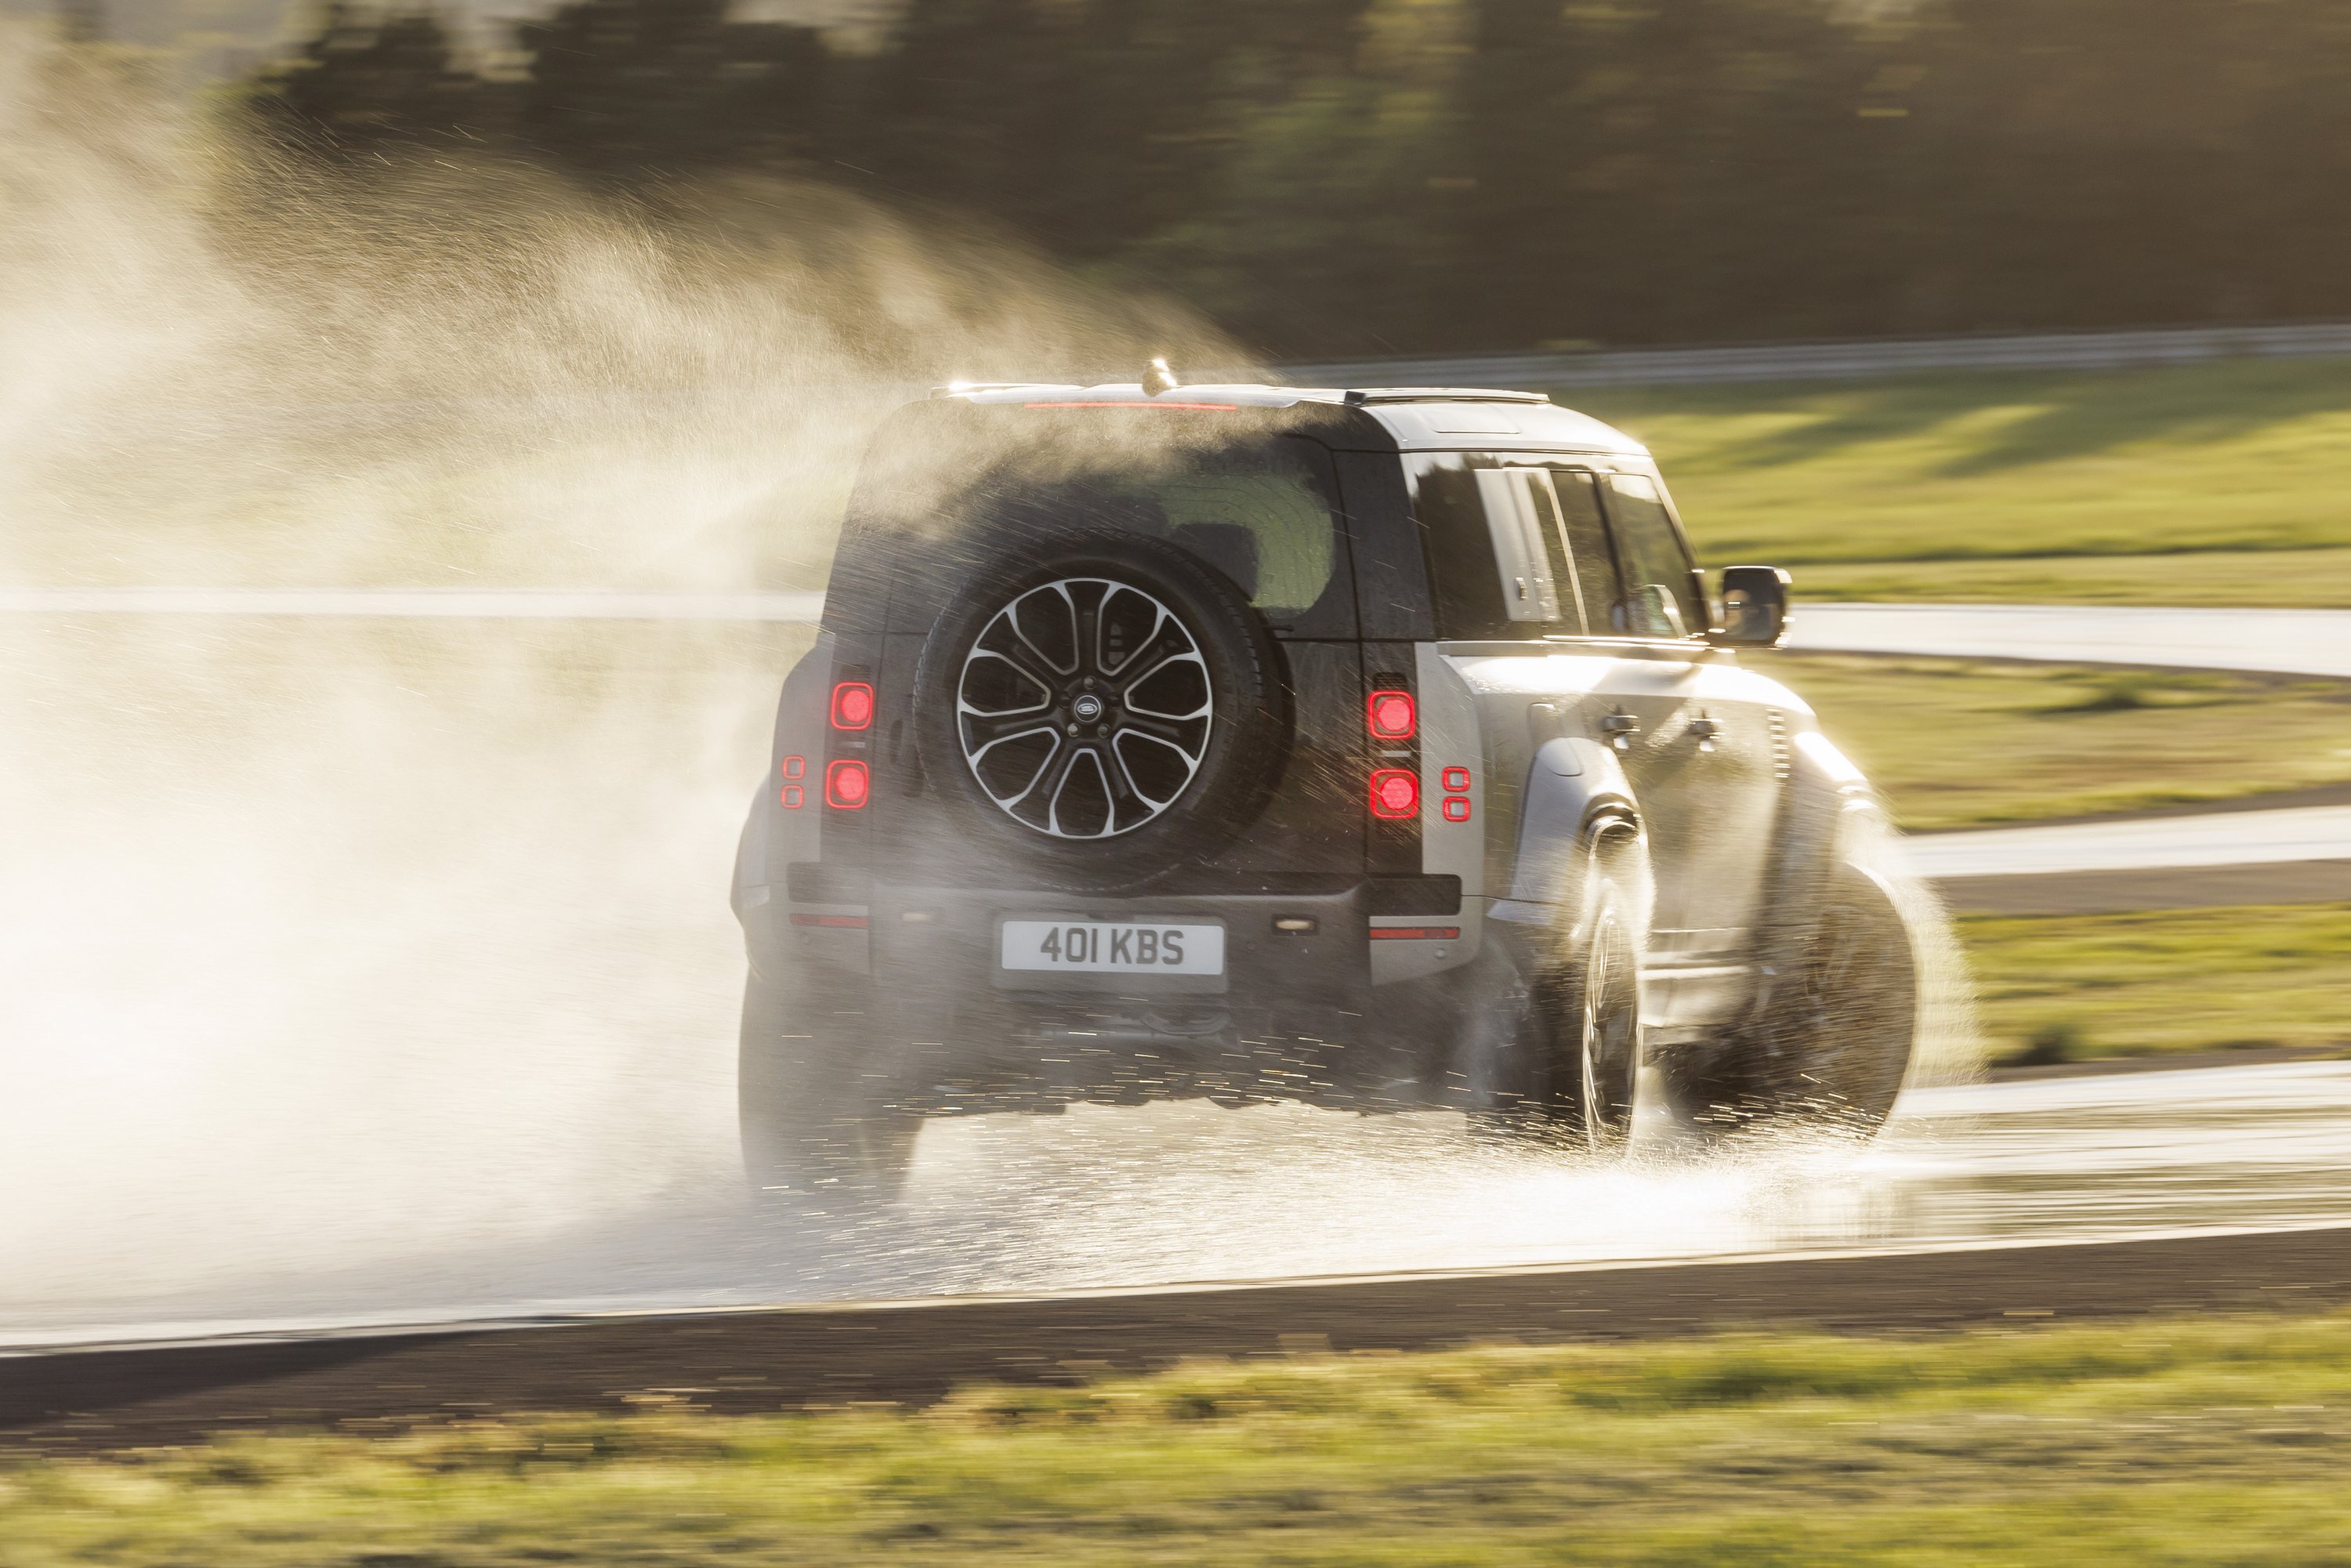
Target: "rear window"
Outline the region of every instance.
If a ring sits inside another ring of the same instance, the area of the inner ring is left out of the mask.
[[[1332,586],[1336,560],[1334,509],[1308,453],[1293,441],[1246,448],[1225,448],[1195,455],[1169,473],[1123,477],[1096,482],[1106,501],[1103,514],[1178,544],[1230,577],[1269,619],[1291,620],[1318,603]]]
[[[1092,471],[1050,481],[999,476],[980,481],[966,492],[961,507],[971,538],[1074,525],[1127,529],[1172,542],[1228,577],[1276,629],[1288,630],[1310,620],[1352,624],[1352,598],[1327,454],[1303,439],[1278,437],[1195,448],[1132,470]],[[893,595],[892,624],[901,631],[923,629],[938,614],[956,550],[919,545],[901,569]]]

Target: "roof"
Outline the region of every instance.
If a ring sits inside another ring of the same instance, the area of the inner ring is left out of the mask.
[[[1398,450],[1527,450],[1598,452],[1645,457],[1647,450],[1625,434],[1585,414],[1552,404],[1545,394],[1520,391],[1466,388],[1301,388],[1241,382],[1183,385],[1154,395],[1138,383],[957,382],[935,390],[933,396],[980,406],[1068,409],[1093,406],[1216,412],[1249,408],[1291,409],[1315,405],[1347,411],[1385,434]]]

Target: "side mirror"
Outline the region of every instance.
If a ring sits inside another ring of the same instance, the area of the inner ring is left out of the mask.
[[[1710,639],[1719,646],[1772,648],[1780,643],[1785,632],[1791,579],[1785,570],[1772,567],[1738,566],[1724,569],[1721,574],[1722,628]]]

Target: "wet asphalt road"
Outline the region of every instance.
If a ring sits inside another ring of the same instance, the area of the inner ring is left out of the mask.
[[[19,1349],[259,1333],[338,1332],[409,1324],[816,1301],[1148,1289],[1211,1282],[1814,1253],[1887,1253],[2351,1224],[2351,1063],[2320,1061],[1914,1089],[1884,1137],[1861,1148],[1815,1139],[1729,1152],[1693,1152],[1653,1120],[1633,1161],[1618,1167],[1470,1145],[1452,1117],[1362,1118],[1279,1107],[1231,1113],[1189,1104],[936,1123],[925,1133],[908,1202],[888,1214],[816,1214],[789,1221],[747,1210],[715,1162],[699,1187],[519,1244],[391,1252],[380,1262],[314,1272],[282,1268],[141,1298],[0,1301],[0,1341]]]
[[[27,1354],[0,1357],[0,1449],[99,1450],[183,1441],[224,1429],[332,1424],[368,1430],[508,1411],[627,1408],[650,1397],[737,1412],[869,1399],[925,1403],[971,1379],[1054,1382],[1164,1365],[1183,1357],[1413,1349],[1502,1338],[1528,1342],[1661,1336],[1730,1327],[1815,1327],[1841,1333],[1917,1333],[2177,1311],[2309,1310],[2351,1303],[2351,1063],[2302,1062],[1966,1086],[1917,1092],[1886,1139],[1863,1151],[1816,1144],[1706,1159],[1662,1147],[1622,1170],[1469,1159],[1428,1128],[1376,1142],[1310,1126],[1307,1114],[1224,1117],[1241,1130],[1216,1136],[1169,1114],[1123,1113],[1014,1129],[970,1123],[929,1141],[910,1207],[893,1218],[787,1228],[715,1207],[676,1207],[573,1236],[557,1254],[475,1260],[400,1309],[396,1276],[306,1281],[312,1311],[267,1322],[194,1319],[17,1336]],[[892,1301],[830,1301],[860,1278]]]

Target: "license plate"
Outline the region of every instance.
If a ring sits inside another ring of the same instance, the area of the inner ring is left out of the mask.
[[[1220,977],[1224,971],[1224,929],[1220,924],[1200,924],[1008,919],[1001,925],[1000,960],[1003,969],[1090,974],[1146,974]]]

